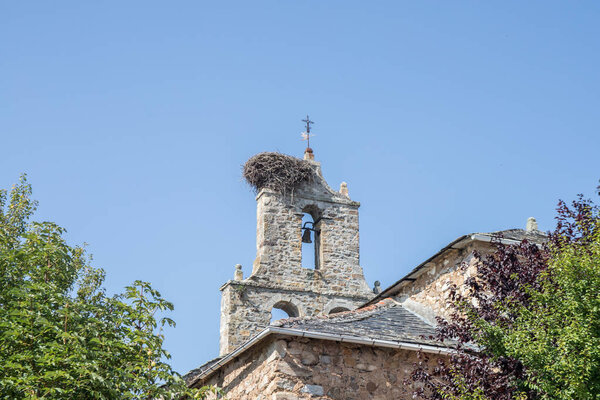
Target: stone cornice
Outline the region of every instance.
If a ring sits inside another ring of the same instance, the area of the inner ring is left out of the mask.
[[[372,298],[368,296],[355,296],[337,293],[319,292],[314,291],[305,289],[300,290],[296,290],[276,285],[264,285],[256,283],[247,279],[243,281],[239,281],[229,280],[218,289],[222,292],[226,287],[231,286],[247,286],[270,291],[281,293],[303,293],[310,294],[335,298],[336,298],[367,301]]]

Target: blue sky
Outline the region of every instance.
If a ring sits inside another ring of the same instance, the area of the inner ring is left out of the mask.
[[[184,373],[218,353],[220,285],[232,277],[237,262],[249,273],[255,254],[255,196],[241,178],[241,164],[259,151],[277,151],[302,156],[301,120],[308,112],[315,123],[312,147],[332,188],[347,180],[351,197],[361,202],[361,261],[369,284],[380,279],[384,288],[462,233],[524,227],[527,217],[536,216],[542,230],[552,230],[555,204],[559,198],[571,199],[580,192],[592,197],[600,175],[600,76],[600,3],[589,1],[456,1],[391,1],[121,2],[3,2],[0,7],[0,187],[8,188],[26,171],[40,204],[37,219],[54,221],[67,228],[71,243],[88,243],[96,265],[106,269],[108,290],[115,293],[136,279],[149,281],[174,303],[177,328],[167,331],[167,343],[176,369]]]

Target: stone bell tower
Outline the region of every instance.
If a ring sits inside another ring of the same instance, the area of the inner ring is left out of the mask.
[[[322,176],[320,163],[315,161],[311,148],[306,149],[304,160],[290,158],[304,168],[309,167],[311,178],[299,184],[290,192],[282,192],[266,187],[258,188],[257,201],[257,253],[251,275],[244,280],[240,265],[236,267],[234,278],[222,286],[220,349],[220,355],[227,354],[269,325],[273,308],[281,309],[291,317],[315,316],[353,309],[372,297],[373,293],[366,283],[359,261],[359,222],[358,213],[359,203],[350,199],[346,183],[342,183],[339,192],[331,189]],[[314,244],[314,268],[303,268],[302,255],[303,235],[305,243],[310,239]],[[291,157],[275,153],[261,153],[276,160],[280,157]],[[309,213],[312,223],[302,225],[304,215]]]

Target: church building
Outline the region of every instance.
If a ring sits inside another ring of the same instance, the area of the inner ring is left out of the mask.
[[[257,212],[256,255],[251,274],[245,278],[239,265],[234,269],[233,279],[221,286],[220,352],[218,357],[189,372],[184,378],[189,387],[214,385],[224,390],[227,399],[254,400],[288,400],[311,399],[347,400],[370,399],[410,399],[415,387],[402,384],[409,378],[418,351],[429,353],[431,363],[450,354],[452,349],[431,339],[435,329],[435,316],[447,316],[451,306],[448,289],[451,284],[460,285],[475,269],[474,251],[485,253],[493,251],[492,240],[499,233],[475,233],[460,236],[382,292],[377,283],[373,290],[366,284],[359,258],[359,203],[351,198],[346,183],[341,183],[339,190],[332,189],[323,178],[320,163],[314,160],[313,151],[307,147],[303,160],[277,153],[261,153],[251,158],[245,166],[245,177],[256,189]],[[517,243],[525,238],[538,243],[545,238],[531,217],[525,229],[514,229],[501,232],[504,243]],[[273,309],[285,312],[290,317],[270,323]],[[302,246],[310,243],[312,252],[308,261]]]

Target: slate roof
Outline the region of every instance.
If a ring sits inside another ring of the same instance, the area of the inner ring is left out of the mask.
[[[519,242],[525,239],[531,242],[542,244],[548,240],[548,235],[544,232],[537,230],[533,230],[529,231],[522,229],[511,229],[507,230],[499,231],[495,232],[485,233],[471,234],[474,235],[479,235],[493,237],[500,237],[504,239],[514,240]]]
[[[347,311],[325,316],[298,318],[293,318],[276,321],[271,325],[280,327],[333,335],[342,335],[348,337],[367,338],[373,340],[383,340],[421,344],[440,345],[440,343],[430,339],[435,333],[434,327],[412,312],[406,309],[392,299],[386,299],[376,304],[352,311]]]
[[[448,343],[445,345],[431,339],[435,332],[434,327],[392,299],[384,299],[376,304],[358,309],[324,316],[291,318],[275,321],[269,327],[278,330],[274,333],[285,335],[286,331],[297,336],[299,331],[319,335],[330,340],[346,340],[354,338],[363,340],[407,343],[440,347],[447,347]],[[220,368],[219,361],[225,362],[239,350],[248,345],[252,347],[253,338],[229,354],[216,358],[189,372],[183,377],[187,385],[193,385],[206,374],[211,374],[210,370]]]

